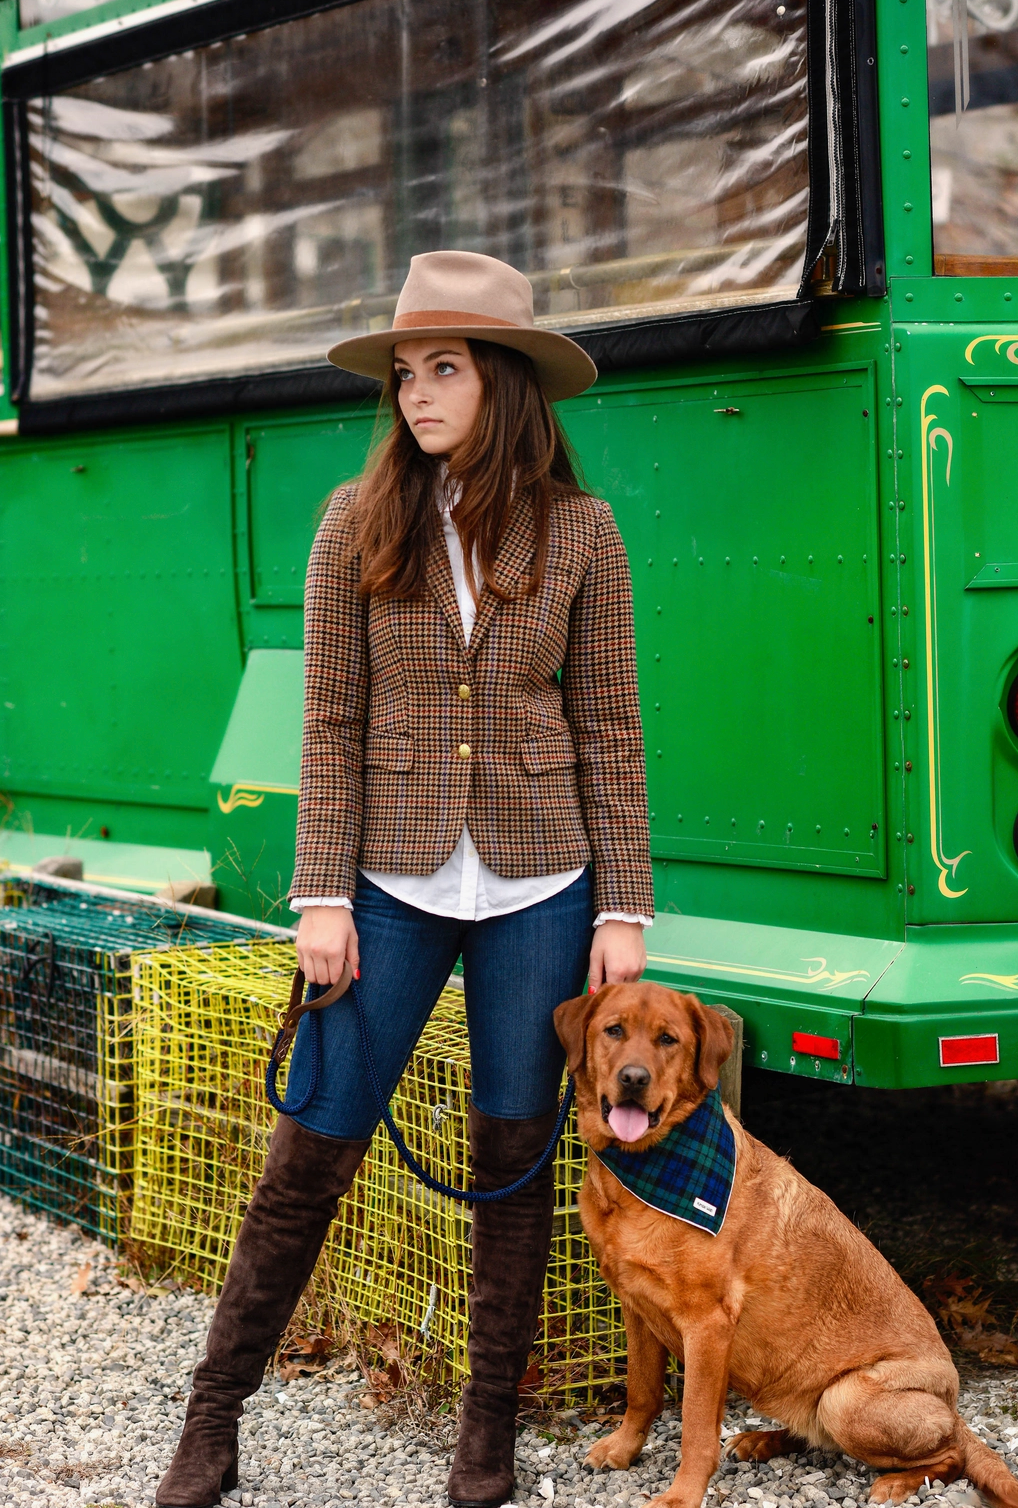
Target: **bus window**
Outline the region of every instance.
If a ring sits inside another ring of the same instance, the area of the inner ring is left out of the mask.
[[[19,9],[19,23],[22,29],[51,22],[94,8],[102,0],[20,0]]]
[[[967,36],[955,38],[953,18],[959,9],[952,0],[927,0],[933,237],[936,272],[956,275],[1012,273],[1018,265],[1018,0],[967,0]]]
[[[29,103],[35,303],[32,400],[316,364],[339,334],[388,325],[411,254],[448,245],[492,253],[528,271],[542,323],[571,330],[653,314],[795,299],[802,271],[808,198],[805,0],[712,0],[693,8],[682,0],[528,0],[512,5],[363,0],[113,74]]]

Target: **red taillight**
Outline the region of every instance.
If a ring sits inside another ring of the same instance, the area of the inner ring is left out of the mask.
[[[792,1037],[792,1043],[793,1051],[808,1056],[837,1060],[840,1056],[840,1044],[838,1039],[804,1032],[794,1031]]]
[[[939,1037],[940,1067],[965,1066],[999,1063],[999,1038],[997,1033],[972,1036]]]

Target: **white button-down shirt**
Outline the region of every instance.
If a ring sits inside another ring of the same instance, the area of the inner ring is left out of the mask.
[[[432,914],[464,920],[478,920],[508,914],[547,899],[568,887],[582,875],[584,866],[557,874],[510,879],[497,875],[480,858],[466,825],[451,856],[438,870],[428,875],[405,875],[361,869],[366,878],[394,897]],[[456,499],[441,495],[442,524],[466,643],[469,643],[476,616],[477,605],[467,580],[461,541],[450,511]],[[351,899],[344,897],[293,898],[290,909],[298,912],[316,905],[341,905],[352,909]],[[595,926],[607,920],[622,920],[652,925],[652,918],[605,911],[595,919]]]

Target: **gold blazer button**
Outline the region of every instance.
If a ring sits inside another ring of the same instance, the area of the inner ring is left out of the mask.
[[[459,756],[463,761],[469,758],[471,754],[470,746],[466,744],[461,744],[458,749]]]
[[[470,698],[471,694],[471,690],[469,686],[462,683],[458,688],[458,695],[464,701]]]

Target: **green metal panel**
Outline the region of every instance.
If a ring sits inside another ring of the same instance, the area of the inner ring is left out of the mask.
[[[663,392],[623,391],[596,397],[570,412],[570,430],[583,455],[590,484],[611,500],[631,557],[650,786],[652,849],[658,858],[708,859],[874,877],[886,873],[874,395],[872,371],[862,368],[692,386]]]
[[[900,533],[902,690],[900,712],[910,764],[904,841],[908,866],[910,922],[927,923],[1013,921],[1018,915],[1018,862],[1012,837],[1018,809],[1018,743],[1003,712],[1004,695],[1018,665],[1018,598],[1011,589],[966,590],[986,567],[1018,560],[1018,391],[1006,385],[1013,368],[1007,353],[1018,339],[1018,325],[904,324],[895,327],[895,393],[900,400],[897,450]]]
[[[43,858],[69,855],[82,859],[85,880],[97,884],[121,886],[154,893],[174,881],[210,883],[212,879],[208,852],[202,848],[194,849],[86,838],[67,833],[61,835],[7,829],[0,831],[0,863],[9,865],[16,871],[27,871]]]
[[[278,418],[236,427],[236,474],[241,481],[237,501],[237,539],[239,584],[248,646],[299,649],[303,643],[303,585],[308,555],[323,506],[336,486],[361,472],[374,425],[376,405],[370,403],[357,413]]]
[[[878,78],[886,264],[889,278],[933,273],[926,25],[926,8],[921,0],[877,0]]]
[[[902,949],[900,941],[720,921],[701,917],[678,917],[658,914],[653,931],[648,934],[648,977],[679,989],[694,990],[705,1002],[726,1004],[744,1017],[746,1064],[844,1084],[853,1077],[852,1031],[855,1018],[864,1008],[865,997]],[[798,1051],[792,1035],[799,1032],[837,1040],[837,1057],[818,1057]]]
[[[927,926],[908,929],[907,943],[867,997],[864,1015],[854,1021],[856,1081],[884,1088],[1018,1078],[1018,924],[1002,926]],[[1000,1060],[996,1064],[941,1068],[938,1047],[940,1037],[997,1034]]]
[[[93,833],[105,821],[102,804],[112,802],[205,810],[208,800],[208,777],[241,671],[228,508],[229,462],[228,431],[223,427],[121,436],[100,434],[47,444],[8,443],[0,453],[4,477],[0,489],[0,780],[31,818],[33,796],[74,798],[93,816]],[[132,842],[136,834],[126,829],[111,834]]]
[[[303,653],[291,650],[255,650],[250,652],[225,735],[210,777],[216,793],[210,807],[209,842],[222,904],[228,909],[286,923],[290,918],[281,905],[292,877],[300,763],[303,702]]]
[[[17,31],[17,46],[22,47],[33,45],[43,41],[47,38],[73,33],[122,16],[129,16],[152,8],[160,0],[105,0],[72,15],[49,21]],[[12,19],[17,16],[18,0],[4,0],[5,7],[9,7]]]

